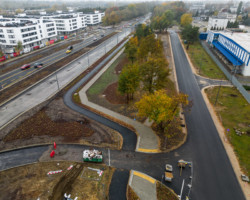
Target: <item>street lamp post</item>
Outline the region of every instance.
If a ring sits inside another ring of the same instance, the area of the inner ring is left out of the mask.
[[[220,79],[220,83],[219,88],[217,93],[216,98],[214,105],[215,106],[217,102],[220,90],[221,86],[222,79],[221,81]]]
[[[59,88],[60,89],[58,80],[57,73],[56,74],[56,78],[58,89],[59,92]]]

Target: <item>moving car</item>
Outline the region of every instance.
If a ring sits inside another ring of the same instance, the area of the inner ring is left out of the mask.
[[[34,68],[41,68],[43,65],[43,63],[35,63],[34,66]]]
[[[66,49],[66,53],[71,53],[72,49],[73,51],[73,46],[69,46],[67,50]]]
[[[21,68],[21,70],[24,70],[30,68],[31,65],[29,64],[24,64]]]

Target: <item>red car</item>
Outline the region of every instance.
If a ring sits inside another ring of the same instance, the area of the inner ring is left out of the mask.
[[[24,70],[30,68],[31,65],[29,64],[24,64],[21,68],[21,70]]]

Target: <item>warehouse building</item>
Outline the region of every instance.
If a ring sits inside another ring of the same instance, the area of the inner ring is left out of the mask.
[[[232,69],[238,69],[239,72],[244,76],[250,76],[250,33],[241,33],[221,32],[217,32],[209,31],[208,34],[206,41],[210,44],[214,46],[220,53],[224,55],[227,60],[232,64],[234,68]]]

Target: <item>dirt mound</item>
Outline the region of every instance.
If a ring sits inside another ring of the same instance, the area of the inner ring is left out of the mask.
[[[74,167],[70,170],[66,172],[64,176],[61,177],[59,181],[55,186],[53,190],[52,195],[47,199],[52,200],[56,200],[63,199],[64,193],[70,194],[69,193],[71,192],[72,188],[72,186],[74,182],[79,175],[83,168],[83,165],[79,164],[77,164],[76,167]]]
[[[111,84],[105,89],[105,91],[103,93],[108,101],[113,104],[126,104],[126,97],[124,94],[124,96],[120,94],[119,93],[117,89],[118,87],[118,82],[116,82]]]

